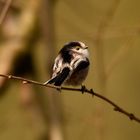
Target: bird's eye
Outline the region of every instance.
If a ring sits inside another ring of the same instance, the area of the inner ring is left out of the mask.
[[[80,47],[78,46],[76,46],[76,50],[80,50]]]

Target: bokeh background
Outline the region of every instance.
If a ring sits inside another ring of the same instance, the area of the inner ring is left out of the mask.
[[[43,82],[50,78],[52,65],[55,58],[60,48],[67,42],[77,40],[84,42],[89,46],[91,64],[89,74],[84,84],[89,88],[93,88],[97,92],[107,97],[128,111],[133,113],[140,118],[140,29],[140,0],[82,0],[5,0],[0,0],[0,74],[10,74],[27,78]],[[113,111],[113,108],[101,99],[85,94],[67,91],[62,91],[61,94],[55,90],[34,85],[24,85],[22,82],[14,80],[8,80],[4,78],[0,78],[0,140],[88,140],[140,140],[140,124],[134,121],[130,121],[127,117],[117,112]]]

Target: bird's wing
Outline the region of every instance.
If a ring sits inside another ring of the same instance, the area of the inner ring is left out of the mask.
[[[46,82],[43,84],[54,84],[56,86],[61,86],[62,83],[66,80],[69,75],[70,71],[70,68],[69,67],[65,67],[62,71],[63,72],[61,72],[57,75]]]
[[[62,65],[63,61],[62,63],[63,60],[60,55],[58,55],[55,60],[53,68],[53,72],[52,77],[56,77],[58,73],[60,73],[62,69]]]
[[[43,84],[46,84],[44,85],[49,84],[53,84],[57,86],[59,86],[66,80],[70,73],[71,69],[71,68],[67,63],[63,64],[63,60],[60,55],[58,55],[55,60],[54,66],[53,67],[53,71],[52,78]]]
[[[84,69],[89,66],[90,63],[88,58],[81,58],[83,57],[75,59],[71,62],[72,68],[73,66],[73,71],[79,71],[83,69]]]
[[[75,62],[75,67],[74,72],[82,70],[88,67],[89,65],[90,64],[88,59],[83,59],[85,60],[80,60],[78,63],[78,60],[76,64]]]

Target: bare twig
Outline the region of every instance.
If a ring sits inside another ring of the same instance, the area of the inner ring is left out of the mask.
[[[14,29],[11,33],[15,35],[14,39],[10,37],[5,43],[1,43],[0,50],[0,73],[5,74],[9,73],[14,67],[16,65],[12,64],[17,60],[18,55],[22,53],[22,54],[27,52],[28,50],[29,52],[30,47],[28,47],[28,43],[30,43],[29,39],[30,40],[34,36],[33,34],[36,29],[36,25],[35,23],[37,19],[37,14],[39,10],[40,0],[35,0],[37,1],[31,0],[29,0],[28,3],[24,3],[26,4],[22,7],[22,11],[18,19],[16,20],[19,21],[15,23],[17,23],[17,28],[14,28]],[[4,82],[4,80],[0,80],[0,87],[3,86]],[[2,60],[5,60],[6,58],[6,63]],[[5,0],[5,4],[6,4],[6,0]],[[0,26],[1,28],[1,24]],[[7,32],[8,30],[5,32]]]
[[[3,9],[0,16],[0,24],[1,26],[4,21],[5,17],[6,17],[10,6],[12,2],[12,0],[7,0]]]
[[[53,88],[59,90],[74,91],[78,91],[78,92],[90,94],[99,98],[103,100],[114,107],[114,111],[117,111],[125,115],[131,120],[133,120],[139,123],[140,123],[140,118],[136,117],[133,113],[130,113],[125,110],[121,107],[119,106],[115,103],[109,99],[104,96],[99,94],[99,93],[94,92],[93,89],[88,89],[84,86],[80,87],[82,88],[77,88],[61,87],[52,85],[48,84],[49,85],[44,85],[44,83],[39,82],[35,81],[20,77],[10,75],[6,75],[0,74],[0,77],[4,77],[8,79],[12,79],[22,81],[23,84],[32,84],[46,87]]]
[[[116,64],[119,64],[120,60],[121,62],[123,58],[127,56],[125,55],[129,52],[130,48],[134,47],[134,45],[133,45],[135,41],[135,37],[129,37],[128,39],[123,46],[121,46],[117,53],[116,53],[110,63],[107,67],[105,72],[106,76],[106,78],[109,78],[113,71],[118,65]]]

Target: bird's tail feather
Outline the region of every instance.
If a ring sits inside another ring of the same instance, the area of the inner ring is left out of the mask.
[[[61,84],[65,81],[68,76],[70,72],[70,69],[67,67],[65,67],[60,74],[59,74],[55,77],[51,79],[44,83],[45,85],[48,84],[54,84],[56,86],[61,86]]]

